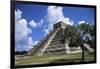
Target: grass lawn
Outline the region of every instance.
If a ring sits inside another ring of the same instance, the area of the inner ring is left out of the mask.
[[[81,58],[81,53],[72,53],[74,54],[70,54],[56,55],[49,55],[35,56],[25,56],[28,58],[25,58],[14,65],[17,65],[15,66],[20,65],[31,65],[40,64],[44,64],[57,63],[63,63],[74,62],[78,62],[82,61]],[[94,54],[91,54],[87,52],[85,52],[85,60],[83,60],[87,62],[88,61],[94,61]]]

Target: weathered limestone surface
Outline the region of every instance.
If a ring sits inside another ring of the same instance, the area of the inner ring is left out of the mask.
[[[63,33],[62,35],[63,31],[60,27],[59,31],[58,31],[53,39],[46,50],[45,50],[44,54],[62,54],[66,53],[66,49],[64,43],[64,37]]]

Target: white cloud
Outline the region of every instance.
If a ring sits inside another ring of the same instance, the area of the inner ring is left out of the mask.
[[[29,38],[28,45],[28,49],[32,49],[39,41],[35,41],[33,42],[32,38]]]
[[[83,23],[87,24],[88,24],[88,23],[82,20],[83,21],[79,21],[78,24],[85,24]]]
[[[40,41],[33,41],[31,36],[30,38],[29,36],[28,43],[28,48],[30,49],[34,47],[34,45],[35,45]]]
[[[27,28],[27,23],[26,19],[22,19],[21,16],[22,12],[20,10],[17,10],[15,14],[16,14],[15,17],[16,21],[15,19],[15,37],[16,41],[19,41],[27,37],[29,33],[30,34],[32,31],[28,26]],[[17,14],[18,14],[18,15],[17,16]],[[20,11],[20,12],[19,12],[19,11]],[[21,12],[21,14],[20,13]]]
[[[40,41],[35,41],[34,40],[33,45],[35,45]]]
[[[44,20],[42,19],[38,22],[36,22],[33,20],[30,21],[29,24],[32,28],[38,28],[42,27]]]
[[[78,24],[86,23],[85,22],[85,21],[79,21]]]
[[[37,23],[33,20],[32,19],[29,23],[29,24],[32,28],[36,28],[37,27]]]
[[[51,30],[53,29],[53,24],[54,24],[60,21],[64,18],[63,15],[62,11],[62,7],[50,6],[49,6],[47,10],[47,18],[46,16],[48,23],[49,21],[49,24],[48,29]]]
[[[63,12],[63,8],[61,7],[53,6],[49,6],[47,12],[47,20],[51,23],[56,23],[60,21],[62,21],[67,24],[70,24],[71,25],[70,19],[64,16]]]
[[[44,36],[46,36],[49,32],[49,28],[48,30],[47,26],[44,26],[43,28]]]
[[[37,28],[42,27],[42,26],[44,22],[44,21],[42,18],[39,22],[35,22],[34,18],[33,20],[31,20],[28,24],[27,20],[22,18],[22,10],[21,12],[18,8],[16,11],[15,9],[15,50],[17,51],[28,50],[34,47],[34,45],[35,45],[40,41],[33,41],[31,35],[29,38],[29,34],[32,34],[32,29],[29,27],[27,26],[29,25],[33,28]]]
[[[50,6],[49,6],[47,10],[47,19],[50,23],[54,23],[58,22],[64,18],[63,15],[62,11],[62,7]]]
[[[47,31],[51,31],[53,29],[53,25],[58,22],[61,21],[62,21],[67,24],[72,25],[73,25],[73,21],[68,18],[64,16],[63,12],[63,8],[62,7],[54,6],[49,6],[47,10],[47,12],[46,19],[49,24],[48,23],[48,28],[46,29],[44,29],[45,34],[49,32]]]
[[[15,11],[15,20],[17,20],[21,18],[21,16],[22,12],[18,9],[16,10]]]
[[[39,23],[38,21],[38,27],[42,27],[44,20],[42,18]]]
[[[49,32],[49,30],[48,29],[44,29],[45,34],[44,35],[44,36],[48,34]]]
[[[15,10],[15,50],[21,51],[24,50],[28,50],[32,47],[33,43],[32,37],[27,36],[32,33],[32,30],[28,27],[28,23],[26,19],[22,19],[21,16],[22,16],[22,12],[19,10]]]
[[[29,37],[28,42],[29,45],[33,45],[33,42],[32,37]]]
[[[68,24],[69,25],[73,25],[75,23],[73,21],[68,18],[64,18],[64,23]]]
[[[15,35],[16,41],[18,39],[19,40],[24,39],[26,37],[28,37],[26,36],[32,32],[32,30],[31,29],[27,27],[27,21],[24,19],[19,19],[19,20],[15,22]]]
[[[36,45],[39,41],[33,41],[31,36],[30,38],[29,36],[28,44],[32,46]]]

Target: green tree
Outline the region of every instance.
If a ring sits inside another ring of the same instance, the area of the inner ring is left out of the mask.
[[[90,38],[87,38],[86,44],[87,43],[92,47],[90,48],[95,48],[95,40],[96,42],[95,38],[96,34],[94,33],[96,33],[95,29],[96,31],[95,25],[91,25],[89,28],[89,30]]]
[[[90,31],[90,27],[89,24],[83,23],[82,24],[79,24],[76,26],[77,30],[77,40],[76,38],[77,42],[77,45],[81,47],[82,51],[82,59],[85,59],[84,52],[84,48],[83,44],[87,42],[85,41],[88,41],[87,37],[88,38],[90,37],[88,36]]]
[[[75,47],[80,46],[82,50],[82,59],[84,60],[85,59],[84,54],[84,46],[83,46],[86,41],[86,39],[87,39],[89,34],[90,32],[90,28],[89,24],[83,23],[81,24],[76,25],[78,26],[72,26],[68,25],[65,30],[65,35],[66,39],[68,39],[70,41],[69,46],[71,47]],[[87,40],[87,41],[88,41],[89,40]]]

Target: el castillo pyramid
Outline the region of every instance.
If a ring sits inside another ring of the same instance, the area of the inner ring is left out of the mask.
[[[61,21],[53,25],[53,30],[48,34],[47,34],[45,38],[41,40],[38,44],[34,46],[35,47],[31,49],[28,53],[28,55],[44,55],[57,54],[61,54],[74,53],[81,52],[82,51],[80,47],[75,48],[77,47],[70,47],[68,46],[69,42],[66,38],[66,41],[65,38],[64,31],[67,26],[68,25]]]

